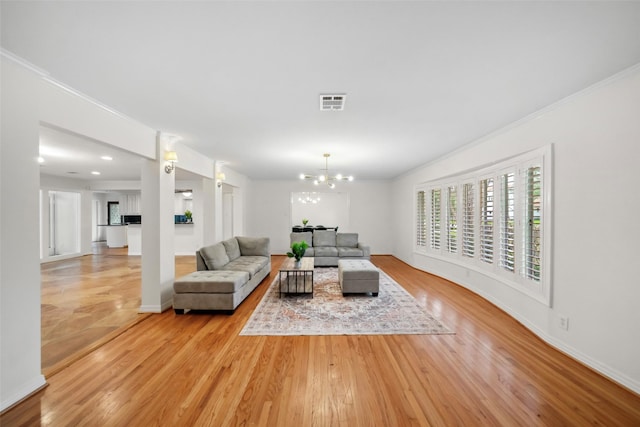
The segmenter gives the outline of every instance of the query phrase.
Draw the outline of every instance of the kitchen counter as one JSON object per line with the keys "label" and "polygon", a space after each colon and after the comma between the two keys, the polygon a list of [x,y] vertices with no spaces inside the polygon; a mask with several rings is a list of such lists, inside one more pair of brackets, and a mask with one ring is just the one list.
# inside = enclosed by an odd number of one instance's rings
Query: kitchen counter
{"label": "kitchen counter", "polygon": [[127,246],[127,224],[115,224],[111,225],[98,225],[106,228],[107,240],[107,246],[110,248],[118,248]]}
{"label": "kitchen counter", "polygon": [[[174,223],[174,246],[176,255],[193,255],[199,247],[199,240],[196,236],[198,231],[194,223]],[[127,237],[128,255],[133,256],[137,256],[141,255],[142,249],[142,228],[140,224],[130,224],[126,227],[127,233]]]}

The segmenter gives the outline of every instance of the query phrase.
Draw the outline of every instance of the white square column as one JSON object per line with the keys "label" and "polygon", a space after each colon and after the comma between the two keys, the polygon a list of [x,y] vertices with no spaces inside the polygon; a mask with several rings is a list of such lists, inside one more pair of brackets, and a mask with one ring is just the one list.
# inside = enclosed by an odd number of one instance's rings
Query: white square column
{"label": "white square column", "polygon": [[142,216],[143,220],[141,225],[142,241],[142,283],[140,312],[151,312],[158,313],[168,309],[172,306],[173,291],[173,283],[175,276],[175,266],[174,243],[175,236],[174,213],[175,172],[165,173],[164,152],[172,149],[173,139],[159,132],[157,136],[157,147],[156,160],[143,160],[142,171]]}

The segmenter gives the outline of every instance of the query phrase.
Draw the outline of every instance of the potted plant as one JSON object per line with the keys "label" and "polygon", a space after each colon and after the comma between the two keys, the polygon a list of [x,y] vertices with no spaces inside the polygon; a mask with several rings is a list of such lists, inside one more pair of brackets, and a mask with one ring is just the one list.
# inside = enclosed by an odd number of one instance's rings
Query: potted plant
{"label": "potted plant", "polygon": [[305,218],[302,219],[303,226],[306,226],[309,220]]}
{"label": "potted plant", "polygon": [[296,267],[300,266],[301,259],[304,255],[307,248],[309,247],[305,240],[300,241],[292,243],[290,252],[287,252],[287,256],[291,258],[295,258],[295,263]]}
{"label": "potted plant", "polygon": [[188,223],[192,222],[192,212],[190,210],[186,210],[184,213]]}

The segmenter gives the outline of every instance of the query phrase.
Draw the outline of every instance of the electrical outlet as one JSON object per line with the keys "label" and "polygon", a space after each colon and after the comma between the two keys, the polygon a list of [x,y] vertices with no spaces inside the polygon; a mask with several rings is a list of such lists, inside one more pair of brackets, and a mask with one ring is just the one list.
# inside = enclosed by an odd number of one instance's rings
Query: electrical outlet
{"label": "electrical outlet", "polygon": [[569,318],[565,316],[559,316],[559,325],[561,329],[568,330],[569,326]]}

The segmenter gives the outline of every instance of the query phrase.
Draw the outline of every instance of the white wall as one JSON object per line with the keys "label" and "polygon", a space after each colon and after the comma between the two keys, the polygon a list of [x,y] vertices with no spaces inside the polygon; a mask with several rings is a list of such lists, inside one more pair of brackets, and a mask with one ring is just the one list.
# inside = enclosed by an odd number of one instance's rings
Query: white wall
{"label": "white wall", "polygon": [[187,201],[181,193],[176,193],[174,197],[174,210],[175,214],[180,215],[184,214],[185,209],[189,208],[192,212],[193,216],[193,224],[181,224],[175,225],[175,255],[194,255],[196,251],[203,246],[204,215],[203,200],[205,196],[203,193],[203,183],[201,179],[196,181],[176,181],[176,189],[191,189],[193,194],[192,199]]}
{"label": "white wall", "polygon": [[[249,206],[250,206],[252,181],[244,175],[226,167],[220,167],[220,171],[226,175],[225,182],[221,187],[215,186],[215,225],[214,242],[222,240],[224,235],[223,228],[223,191],[233,191],[233,236],[250,236],[255,235],[249,227],[251,220],[249,216],[251,214]],[[251,206],[256,206],[252,203]]]}
{"label": "white wall", "polygon": [[99,106],[96,102],[78,94],[72,90],[47,80],[39,80],[40,89],[39,120],[73,132],[152,159],[156,158],[156,130],[143,125],[115,112]]}
{"label": "white wall", "polygon": [[[640,290],[637,266],[640,229],[635,226],[640,205],[640,167],[640,66],[635,68],[561,102],[504,130],[472,144],[447,157],[403,176],[393,183],[394,254],[411,265],[447,278],[480,294],[506,311],[548,342],[635,391],[640,393]],[[413,189],[415,185],[515,155],[548,144],[553,144],[554,156],[553,213],[552,304],[550,308],[499,282],[474,271],[468,271],[444,261],[413,252],[414,230]],[[569,330],[559,329],[559,315],[569,316]]]}
{"label": "white wall", "polygon": [[[393,247],[393,236],[391,228],[391,183],[384,181],[353,181],[355,182],[341,184],[340,192],[349,192],[350,207],[349,228],[341,231],[359,233],[359,241],[369,245],[373,254],[391,254]],[[298,180],[290,181],[252,181],[250,189],[250,196],[248,202],[247,220],[250,225],[249,235],[271,237],[271,251],[275,254],[284,254],[290,248],[291,216],[290,198],[292,192],[309,191],[309,184],[302,183]],[[295,224],[302,219],[294,218]]]}
{"label": "white wall", "polygon": [[[0,411],[44,385],[44,378],[41,374],[40,341],[40,302],[39,193],[40,169],[37,161],[39,146],[39,125],[43,122],[122,148],[149,158],[156,157],[156,131],[99,106],[84,98],[43,79],[41,75],[1,54],[2,60],[2,100],[1,213],[1,277],[0,394]],[[91,235],[91,197],[86,197],[81,209],[87,212],[87,231],[89,246]],[[14,206],[21,206],[20,226],[16,226]],[[149,268],[161,269],[157,262]],[[158,175],[165,173],[158,167]]]}
{"label": "white wall", "polygon": [[[0,100],[1,104],[0,171],[0,362],[0,412],[46,384],[41,371],[40,281],[39,247],[39,166],[36,160],[39,154],[38,97],[38,77],[1,56],[1,81]],[[15,219],[19,211],[19,221]]]}

